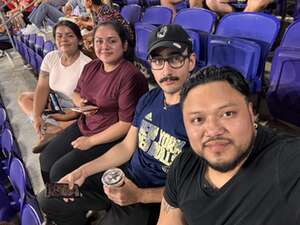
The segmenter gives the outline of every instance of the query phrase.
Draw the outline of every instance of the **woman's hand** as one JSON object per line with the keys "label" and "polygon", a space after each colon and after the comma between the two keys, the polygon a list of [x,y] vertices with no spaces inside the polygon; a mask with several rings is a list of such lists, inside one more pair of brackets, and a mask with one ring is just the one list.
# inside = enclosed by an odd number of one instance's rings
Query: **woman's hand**
{"label": "woman's hand", "polygon": [[45,136],[44,132],[45,132],[44,126],[44,122],[40,116],[36,117],[35,117],[33,122],[35,131],[38,136],[41,142],[44,138],[44,134]]}
{"label": "woman's hand", "polygon": [[71,142],[71,146],[72,145],[74,149],[84,150],[88,150],[95,145],[92,142],[91,137],[88,137],[82,136],[78,138],[75,141]]}

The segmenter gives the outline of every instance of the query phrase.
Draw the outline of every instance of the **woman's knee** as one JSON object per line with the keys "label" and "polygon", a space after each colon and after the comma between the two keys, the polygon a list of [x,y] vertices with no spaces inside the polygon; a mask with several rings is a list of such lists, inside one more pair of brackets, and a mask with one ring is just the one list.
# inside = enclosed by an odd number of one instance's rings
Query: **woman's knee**
{"label": "woman's knee", "polygon": [[70,172],[71,172],[66,163],[64,162],[58,161],[51,167],[50,172],[50,182],[56,182],[60,180],[63,177]]}
{"label": "woman's knee", "polygon": [[29,102],[33,102],[33,94],[34,96],[33,92],[23,92],[19,95],[18,100],[18,104],[21,106],[25,105]]}

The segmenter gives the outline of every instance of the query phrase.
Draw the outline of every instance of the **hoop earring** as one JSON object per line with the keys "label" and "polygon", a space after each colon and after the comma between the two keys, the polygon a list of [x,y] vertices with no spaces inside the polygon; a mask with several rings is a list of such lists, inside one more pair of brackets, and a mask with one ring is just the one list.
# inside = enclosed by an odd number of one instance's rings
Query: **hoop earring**
{"label": "hoop earring", "polygon": [[258,124],[255,122],[253,125],[256,130],[258,128]]}

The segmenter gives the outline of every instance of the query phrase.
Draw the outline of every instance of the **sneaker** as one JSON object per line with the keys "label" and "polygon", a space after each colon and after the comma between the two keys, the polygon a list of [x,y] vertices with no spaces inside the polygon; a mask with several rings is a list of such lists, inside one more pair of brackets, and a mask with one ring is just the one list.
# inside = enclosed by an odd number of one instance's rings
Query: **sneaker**
{"label": "sneaker", "polygon": [[27,27],[21,30],[22,34],[25,35],[35,34],[41,31],[39,29],[36,25],[32,24],[31,25],[27,25]]}

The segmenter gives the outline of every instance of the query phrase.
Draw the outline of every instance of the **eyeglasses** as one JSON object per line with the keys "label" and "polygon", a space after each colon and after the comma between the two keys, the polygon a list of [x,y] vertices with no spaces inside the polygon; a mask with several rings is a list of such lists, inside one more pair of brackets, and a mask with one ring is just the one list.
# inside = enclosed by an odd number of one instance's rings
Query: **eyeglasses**
{"label": "eyeglasses", "polygon": [[152,58],[150,57],[148,60],[152,70],[159,70],[163,69],[166,61],[167,61],[170,67],[174,69],[177,69],[182,67],[185,63],[185,59],[189,57],[189,55],[174,54],[166,57],[164,57],[159,56]]}

